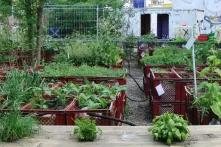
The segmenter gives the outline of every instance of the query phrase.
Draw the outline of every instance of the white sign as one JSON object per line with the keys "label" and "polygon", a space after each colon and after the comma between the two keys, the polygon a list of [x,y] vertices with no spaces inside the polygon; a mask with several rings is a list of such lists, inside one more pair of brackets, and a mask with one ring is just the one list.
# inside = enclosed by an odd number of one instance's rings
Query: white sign
{"label": "white sign", "polygon": [[165,92],[165,91],[160,83],[159,85],[155,87],[158,94],[158,96],[160,96],[164,94]]}
{"label": "white sign", "polygon": [[188,41],[186,45],[185,44],[185,48],[190,49],[191,49],[191,47],[195,44],[193,43],[197,40],[193,37],[191,37]]}

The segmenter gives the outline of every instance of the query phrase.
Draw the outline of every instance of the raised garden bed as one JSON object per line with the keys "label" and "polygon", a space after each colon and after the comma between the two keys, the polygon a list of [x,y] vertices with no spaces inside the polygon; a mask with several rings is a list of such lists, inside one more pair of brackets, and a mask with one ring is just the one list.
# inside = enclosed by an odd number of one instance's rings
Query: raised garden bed
{"label": "raised garden bed", "polygon": [[[107,101],[111,100],[107,106],[108,107],[105,107],[101,105],[93,106],[99,101],[94,101],[95,100],[92,95],[87,95],[86,93],[82,93],[86,95],[81,95],[77,96],[73,105],[69,107],[69,110],[77,111],[80,113],[68,114],[67,113],[66,119],[67,125],[71,125],[74,124],[74,120],[79,117],[81,117],[85,115],[95,114],[107,116],[112,117],[118,119],[123,119],[125,106],[126,104],[126,96],[125,91],[122,91],[117,93],[114,99],[110,97],[106,97],[105,99],[109,100]],[[95,117],[97,124],[102,125],[120,125],[120,123],[115,123],[111,120],[109,120],[97,117],[98,118]],[[103,94],[101,93],[93,93],[99,97],[100,94]],[[91,101],[93,101],[93,105],[90,104],[89,101],[93,100]],[[85,98],[87,98],[87,103],[83,102],[85,101]],[[108,87],[113,86],[115,85],[108,85]],[[103,103],[98,102],[101,104]]]}
{"label": "raised garden bed", "polygon": [[[67,106],[64,106],[66,107],[62,109],[56,108],[48,108],[47,111],[44,111],[43,109],[34,109],[31,103],[29,103],[25,105],[21,108],[21,111],[28,110],[34,111],[38,112],[36,111],[41,110],[43,111],[42,115],[41,113],[37,113],[36,116],[40,123],[40,124],[45,125],[66,125],[66,117],[65,113],[61,114],[57,114],[56,111],[66,111],[70,110],[71,106],[72,108],[74,104],[74,100],[73,100],[69,102]],[[53,114],[49,113],[48,115],[47,112],[48,111],[51,111],[52,109],[55,113]]]}
{"label": "raised garden bed", "polygon": [[[76,118],[83,117],[84,117],[88,114],[92,113],[93,114],[95,110],[96,112],[96,114],[107,116],[110,116],[115,118],[117,110],[116,101],[111,102],[110,106],[106,109],[81,109],[79,106],[78,102],[76,101],[75,101],[73,106],[69,107],[70,110],[77,110],[83,113],[79,113],[71,115],[68,114],[66,117],[67,125],[73,125]],[[107,126],[113,125],[113,124],[111,120],[107,120],[100,118],[95,118],[97,125],[105,125],[103,126],[109,125]]]}
{"label": "raised garden bed", "polygon": [[179,114],[180,115],[184,117],[185,119],[186,109],[186,103],[184,102],[167,102],[155,101],[153,100],[151,104],[151,108],[152,118],[154,118],[168,112],[171,113]]}

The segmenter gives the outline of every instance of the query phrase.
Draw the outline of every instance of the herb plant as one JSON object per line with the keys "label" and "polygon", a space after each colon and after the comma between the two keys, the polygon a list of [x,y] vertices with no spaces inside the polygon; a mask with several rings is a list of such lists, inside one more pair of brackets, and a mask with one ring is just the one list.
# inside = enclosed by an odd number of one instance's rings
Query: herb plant
{"label": "herb plant", "polygon": [[114,69],[101,67],[95,66],[90,66],[84,65],[77,67],[70,65],[72,64],[62,63],[58,63],[56,64],[50,64],[46,66],[45,67],[42,71],[42,75],[47,77],[54,77],[71,76],[88,77],[122,77],[125,75],[126,71],[125,69]]}
{"label": "herb plant", "polygon": [[93,120],[92,120],[85,118],[86,119],[81,118],[83,119],[78,119],[75,121],[76,127],[74,130],[74,135],[76,135],[79,141],[94,141],[96,138],[98,133],[100,134],[102,133],[101,129],[97,128],[96,125],[95,121]]}
{"label": "herb plant", "polygon": [[42,81],[40,77],[37,73],[29,74],[28,72],[22,71],[16,69],[7,73],[6,78],[6,79],[3,84],[0,85],[0,95],[4,97],[5,100],[4,101],[0,107],[3,108],[11,108],[15,106],[15,105],[18,107],[22,104],[30,100],[30,93],[31,87],[33,87],[41,85]]}
{"label": "herb plant", "polygon": [[154,140],[165,142],[169,145],[173,143],[175,141],[184,141],[188,138],[189,134],[189,131],[187,127],[188,126],[186,121],[180,116],[176,114],[170,113],[166,113],[162,115],[157,117],[153,120],[153,125],[149,130],[152,134],[154,138]]}
{"label": "herb plant", "polygon": [[37,122],[33,117],[29,116],[21,116],[21,114],[17,111],[11,111],[13,112],[2,114],[1,113],[0,120],[0,140],[4,142],[11,142],[16,141],[25,137],[27,137],[31,135],[35,132],[35,128],[37,127]]}
{"label": "herb plant", "polygon": [[168,47],[164,47],[156,48],[152,57],[147,54],[141,59],[141,63],[145,65],[149,64],[154,65],[184,65],[190,62],[191,60],[191,52],[189,50],[178,48],[175,46],[166,46]]}

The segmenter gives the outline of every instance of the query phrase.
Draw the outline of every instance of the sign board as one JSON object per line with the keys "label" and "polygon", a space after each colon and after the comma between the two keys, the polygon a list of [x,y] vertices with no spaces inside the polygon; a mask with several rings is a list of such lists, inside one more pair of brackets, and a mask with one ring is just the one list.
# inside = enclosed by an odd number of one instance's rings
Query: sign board
{"label": "sign board", "polygon": [[158,94],[158,96],[162,96],[165,92],[165,90],[163,88],[161,84],[159,84],[159,85],[155,87]]}
{"label": "sign board", "polygon": [[191,49],[191,47],[195,44],[193,43],[197,40],[193,37],[191,37],[188,41],[186,45],[185,44],[185,48],[190,49]]}

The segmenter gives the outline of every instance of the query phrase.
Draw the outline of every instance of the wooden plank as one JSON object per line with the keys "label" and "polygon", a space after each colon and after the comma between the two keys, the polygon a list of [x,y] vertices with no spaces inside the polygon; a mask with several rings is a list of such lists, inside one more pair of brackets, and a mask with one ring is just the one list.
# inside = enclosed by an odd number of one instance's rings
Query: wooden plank
{"label": "wooden plank", "polygon": [[[143,126],[129,127],[131,126],[124,126],[118,127],[120,126],[108,127],[100,127],[103,131],[102,137],[100,135],[95,142],[90,142],[82,143],[77,141],[76,138],[71,135],[73,131],[73,127],[69,126],[44,126],[40,129],[39,133],[30,138],[26,138],[15,143],[4,143],[0,142],[0,147],[150,147],[148,146],[161,147],[166,146],[165,144],[158,142],[153,141],[152,137],[148,131],[147,131],[149,127]],[[221,126],[190,126],[191,137],[186,141],[182,143],[177,143],[172,146],[176,147],[188,146],[195,147],[221,147]]]}

